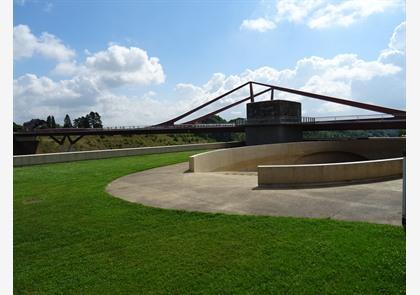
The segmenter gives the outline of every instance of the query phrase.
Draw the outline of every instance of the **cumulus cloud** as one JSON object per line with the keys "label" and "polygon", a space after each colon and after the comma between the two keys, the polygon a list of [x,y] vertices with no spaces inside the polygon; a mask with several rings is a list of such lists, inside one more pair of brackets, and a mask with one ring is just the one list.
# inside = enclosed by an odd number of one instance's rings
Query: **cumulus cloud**
{"label": "cumulus cloud", "polygon": [[40,77],[32,74],[25,74],[14,81],[14,97],[20,98],[15,100],[15,102],[23,106],[34,105],[50,105],[54,104],[63,105],[79,105],[83,106],[95,104],[95,99],[101,92],[99,88],[91,81],[83,77],[74,77],[73,79],[56,81],[44,76]]}
{"label": "cumulus cloud", "polygon": [[406,68],[405,41],[406,37],[405,32],[405,21],[395,28],[387,48],[381,52],[378,58],[378,62],[392,64],[402,69],[398,73],[381,78],[375,77],[368,81],[355,81],[352,86],[352,92],[356,97],[361,96],[369,97],[375,101],[381,101],[383,104],[401,108],[405,108],[405,101],[406,91],[405,87],[406,75]]}
{"label": "cumulus cloud", "polygon": [[389,43],[388,45],[390,49],[402,51],[405,51],[406,45],[406,22],[403,22],[395,28]]}
{"label": "cumulus cloud", "polygon": [[[149,57],[145,50],[135,47],[127,47],[111,44],[105,50],[89,54],[84,61],[78,62],[74,59],[75,53],[63,45],[59,39],[48,33],[44,33],[39,37],[34,36],[25,24],[14,27],[15,59],[28,58],[38,54],[57,60],[55,67],[51,70],[50,74],[61,79],[55,80],[46,76],[39,76],[32,74],[26,74],[14,80],[14,107],[16,120],[21,121],[36,117],[45,117],[45,114],[53,113],[64,116],[65,113],[73,113],[86,112],[86,108],[99,109],[110,109],[103,105],[118,96],[111,91],[119,87],[130,85],[138,87],[147,85],[164,83],[165,79],[163,68],[157,57]],[[152,99],[150,92],[147,99]],[[141,97],[137,99],[146,99],[146,97]],[[126,101],[121,97],[122,102]]]}
{"label": "cumulus cloud", "polygon": [[44,32],[38,37],[33,34],[28,26],[24,25],[16,25],[13,30],[13,41],[14,59],[16,60],[25,58],[29,58],[37,54],[47,58],[53,59],[59,61],[65,61],[70,60],[75,57],[75,52],[71,49],[63,44],[62,41],[53,35],[46,32]]}
{"label": "cumulus cloud", "polygon": [[[374,14],[382,13],[390,9],[404,6],[404,0],[348,0],[344,1],[322,0],[278,0],[276,7],[276,13],[269,17],[254,19],[255,25],[244,26],[244,22],[251,22],[247,19],[242,23],[241,28],[263,32],[268,31],[260,29],[265,24],[270,24],[270,29],[274,29],[278,23],[286,21],[293,23],[303,23],[312,29],[322,29],[337,26],[347,27],[368,17]],[[257,24],[261,24],[259,27]]]}
{"label": "cumulus cloud", "polygon": [[148,125],[165,121],[169,118],[176,116],[180,110],[184,110],[184,106],[180,106],[176,107],[172,101],[167,101],[157,98],[156,93],[149,91],[143,95],[137,96],[118,95],[108,92],[100,97],[95,108],[102,115],[103,113],[103,121],[108,126],[135,126]]}
{"label": "cumulus cloud", "polygon": [[268,20],[264,18],[259,18],[257,19],[253,19],[247,20],[249,19],[244,20],[241,25],[241,29],[253,30],[261,32],[264,32],[276,28],[276,24],[272,21]]}
{"label": "cumulus cloud", "polygon": [[149,58],[147,52],[137,47],[127,47],[116,45],[112,45],[105,50],[98,52],[86,58],[85,69],[88,75],[95,79],[98,83],[107,87],[115,87],[127,84],[135,84],[146,85],[154,83],[159,84],[165,82],[165,75],[158,58],[154,57]]}
{"label": "cumulus cloud", "polygon": [[[354,54],[340,54],[330,59],[313,56],[299,60],[293,69],[284,69],[280,70],[267,66],[252,70],[247,70],[240,74],[226,76],[220,73],[214,74],[208,82],[201,86],[186,84],[179,85],[185,93],[190,93],[190,100],[194,102],[191,107],[196,106],[239,85],[248,81],[255,81],[287,87],[300,89],[311,92],[346,98],[353,98],[370,103],[370,99],[379,104],[383,104],[384,99],[390,89],[395,89],[396,84],[404,85],[403,81],[398,80],[374,89],[376,95],[363,96],[366,92],[359,92],[360,85],[368,85],[372,80],[389,81],[390,76],[393,80],[404,70],[400,67],[390,63],[384,63],[378,60],[368,61],[360,58]],[[358,114],[365,112],[347,107],[329,103],[318,102],[312,99],[308,99],[285,93],[277,92],[276,98],[300,101],[304,101],[304,110],[307,115],[320,116],[354,113]],[[213,107],[206,110],[208,111],[250,95],[247,88],[240,93],[222,99]],[[404,94],[400,93],[391,101],[387,101],[389,107],[400,107],[404,105]],[[237,110],[223,114],[227,117],[237,116]],[[255,92],[261,91],[263,87],[256,87]],[[353,87],[358,82],[358,88]],[[241,114],[244,116],[244,109]]]}
{"label": "cumulus cloud", "polygon": [[[92,69],[93,65],[77,65],[73,63],[59,63],[53,71],[57,74],[62,70],[61,74],[77,73],[73,77],[56,81],[44,76],[39,77],[32,74],[26,74],[14,80],[14,103],[15,117],[17,121],[23,121],[37,117],[43,117],[47,114],[53,113],[62,118],[67,113],[80,115],[91,109],[104,111],[104,121],[108,124],[120,124],[122,119],[125,123],[139,124],[139,112],[144,114],[140,117],[143,122],[150,122],[151,118],[150,112],[161,111],[162,116],[158,115],[157,118],[162,118],[167,112],[168,106],[156,107],[163,104],[153,98],[153,92],[148,92],[146,96],[136,97],[128,97],[114,94],[111,90],[115,87],[133,83],[139,85],[161,83],[163,72],[159,73],[162,77],[154,78],[149,77],[156,73],[152,70],[148,72],[147,67],[140,64],[129,71],[130,79],[124,78],[123,66],[116,70],[115,75],[121,74],[123,78],[110,80],[106,72],[99,71],[95,73]],[[125,115],[114,117],[122,113],[118,111],[122,107],[125,111]],[[147,74],[148,78],[133,77]],[[142,108],[149,110],[147,114]]]}
{"label": "cumulus cloud", "polygon": [[308,24],[310,28],[324,28],[336,25],[339,26],[348,26],[369,16],[377,13],[381,13],[391,8],[401,5],[401,0],[350,0],[348,1],[344,1],[334,4],[329,3],[314,12],[308,19]]}
{"label": "cumulus cloud", "polygon": [[280,21],[285,20],[292,22],[300,22],[306,19],[310,13],[312,13],[314,10],[322,5],[326,5],[324,0],[298,0],[300,1],[292,0],[279,0],[276,6],[277,10],[276,21]]}
{"label": "cumulus cloud", "polygon": [[16,60],[25,58],[29,58],[37,54],[58,61],[51,74],[66,76],[78,75],[88,77],[99,85],[110,88],[128,84],[146,85],[151,84],[159,84],[165,82],[165,74],[158,58],[154,57],[149,57],[146,51],[140,48],[134,47],[126,47],[112,44],[105,50],[97,52],[88,56],[85,61],[79,64],[74,60],[75,52],[71,49],[63,44],[62,41],[50,33],[44,32],[38,37],[33,34],[28,26],[24,25],[19,25],[14,28],[14,57]]}
{"label": "cumulus cloud", "polygon": [[14,121],[23,122],[33,118],[44,118],[48,115],[53,114],[58,122],[63,120],[66,114],[70,114],[72,119],[83,115],[92,110],[100,113],[104,122],[105,126],[135,126],[154,123],[166,120],[168,117],[175,116],[180,109],[182,110],[190,105],[180,104],[181,108],[175,106],[173,102],[166,101],[156,98],[156,93],[152,91],[148,91],[142,95],[135,95],[129,96],[115,93],[109,89],[99,88],[91,80],[81,77],[76,77],[72,79],[55,81],[47,77],[40,77],[31,74],[27,74],[20,77],[14,81]]}
{"label": "cumulus cloud", "polygon": [[72,60],[74,61],[69,61],[59,62],[52,71],[51,73],[55,75],[62,76],[72,76],[79,72],[80,68],[76,61]]}
{"label": "cumulus cloud", "polygon": [[[353,54],[340,54],[330,58],[311,56],[298,60],[293,68],[279,69],[267,66],[247,70],[235,75],[226,75],[222,73],[215,73],[204,84],[178,83],[171,94],[172,100],[164,100],[161,95],[149,91],[142,95],[123,95],[115,91],[115,87],[127,85],[144,85],[157,84],[164,81],[164,73],[157,59],[149,57],[145,50],[112,45],[105,50],[91,54],[80,64],[69,62],[58,63],[56,69],[61,67],[62,72],[73,75],[68,78],[55,81],[50,78],[28,74],[18,78],[14,82],[15,119],[19,122],[36,117],[44,117],[49,114],[55,114],[57,119],[68,113],[73,117],[85,114],[89,110],[99,111],[107,125],[133,125],[158,123],[171,118],[250,80],[346,98],[397,108],[405,109],[405,22],[394,30],[386,49],[378,53],[377,59],[367,60]],[[304,115],[315,116],[359,114],[363,112],[354,108],[308,99],[285,93],[276,92],[276,98],[301,101],[303,105]],[[214,106],[204,109],[202,113],[224,106],[248,95],[248,89],[244,89],[240,92],[221,100]],[[245,115],[243,105],[222,113],[224,117],[231,118]],[[263,88],[255,87],[255,93]]]}
{"label": "cumulus cloud", "polygon": [[395,64],[405,68],[405,61],[406,27],[406,23],[404,22],[395,28],[387,48],[381,52],[379,59],[382,62],[387,62]]}
{"label": "cumulus cloud", "polygon": [[97,98],[101,93],[91,81],[80,77],[76,77],[70,80],[65,80],[55,81],[47,77],[41,77],[31,74],[25,74],[14,81],[13,90],[14,88],[14,117],[19,121],[25,121],[34,118],[43,118],[50,114],[64,117],[65,113],[78,113],[87,108],[96,104]]}
{"label": "cumulus cloud", "polygon": [[[387,48],[380,52],[376,60],[366,60],[359,57],[355,54],[340,54],[330,58],[324,58],[316,56],[307,57],[297,61],[295,67],[290,69],[277,69],[267,66],[247,70],[240,74],[227,76],[221,73],[214,74],[207,82],[200,86],[191,84],[180,84],[176,87],[182,90],[182,94],[189,93],[190,108],[198,105],[237,86],[250,80],[334,96],[403,109],[405,108],[405,22],[395,28]],[[285,93],[276,92],[276,98],[299,101],[303,102],[304,115],[317,116],[360,114],[367,113],[364,111],[332,103],[319,101]],[[248,89],[244,89],[241,93],[229,96],[221,100],[214,106],[202,111],[204,113],[235,101],[248,95]],[[237,117],[239,113],[245,117],[244,108],[236,108],[231,111],[226,111],[223,116],[229,118]],[[255,92],[264,89],[256,87]],[[192,119],[191,115],[188,119]]]}

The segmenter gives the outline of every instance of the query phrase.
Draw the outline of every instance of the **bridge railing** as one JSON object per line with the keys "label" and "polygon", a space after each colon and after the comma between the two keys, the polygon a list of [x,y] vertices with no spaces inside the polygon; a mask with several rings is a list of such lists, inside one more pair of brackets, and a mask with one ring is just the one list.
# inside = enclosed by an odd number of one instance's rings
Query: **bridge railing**
{"label": "bridge railing", "polygon": [[332,116],[314,117],[316,123],[317,122],[333,121],[354,120],[363,120],[370,119],[383,120],[392,118],[395,116],[388,114],[372,114],[370,115],[348,115],[336,116]]}
{"label": "bridge railing", "polygon": [[[174,124],[176,125],[165,126],[165,128],[174,129],[196,128],[200,128],[217,127],[234,127],[238,125],[234,123],[221,123],[207,124],[203,124],[197,123],[199,124]],[[151,126],[154,128],[162,128],[162,126]]]}
{"label": "bridge railing", "polygon": [[315,122],[315,118],[313,117],[301,116],[281,116],[279,117],[270,117],[254,119],[248,119],[241,122],[241,125],[246,125],[271,124],[292,124],[307,123],[311,123]]}
{"label": "bridge railing", "polygon": [[163,125],[149,125],[127,126],[119,126],[105,127],[102,129],[109,130],[113,130],[132,129],[177,129],[194,128],[198,128],[219,127],[234,127],[239,125],[243,125],[244,124],[228,123],[217,123],[213,124],[185,124]]}
{"label": "bridge railing", "polygon": [[[119,126],[109,126],[101,128],[91,128],[90,131],[99,130],[119,130],[142,129],[149,129],[153,130],[158,129],[187,129],[204,128],[231,127],[248,125],[269,124],[314,124],[318,122],[330,122],[352,120],[361,120],[365,119],[380,120],[392,119],[394,116],[387,114],[374,114],[372,115],[356,115],[334,116],[315,117],[303,116],[292,116],[270,117],[262,119],[247,119],[237,120],[236,122],[228,123],[221,123],[209,124],[199,123],[193,124],[189,123],[185,124],[163,125],[141,125]],[[61,130],[70,131],[78,130],[80,128],[58,128],[56,129],[40,129],[44,132]]]}
{"label": "bridge railing", "polygon": [[148,125],[126,126],[105,127],[102,129],[109,130],[136,129],[178,129],[193,128],[226,127],[231,127],[247,125],[272,124],[313,124],[319,122],[337,121],[370,119],[383,120],[393,118],[393,116],[388,114],[375,114],[371,115],[354,115],[332,116],[315,117],[305,116],[291,116],[269,117],[262,119],[253,119],[241,120],[231,123],[218,123],[210,124],[206,123],[186,124],[162,125]]}
{"label": "bridge railing", "polygon": [[145,128],[152,127],[149,125],[138,125],[134,126],[107,126],[102,128],[102,129],[109,130],[127,129],[136,129]]}

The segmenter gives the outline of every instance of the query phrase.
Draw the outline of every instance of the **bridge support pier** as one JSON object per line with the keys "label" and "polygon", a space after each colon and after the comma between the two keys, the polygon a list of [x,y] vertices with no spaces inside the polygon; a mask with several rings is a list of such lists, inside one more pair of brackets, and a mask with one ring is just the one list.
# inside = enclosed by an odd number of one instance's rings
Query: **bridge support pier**
{"label": "bridge support pier", "polygon": [[16,155],[35,154],[39,143],[39,141],[36,136],[24,137],[20,137],[14,136],[13,141],[13,154]]}
{"label": "bridge support pier", "polygon": [[301,119],[301,104],[297,102],[282,100],[271,100],[269,101],[265,101],[250,103],[247,104],[247,124],[245,128],[246,138],[246,145],[253,145],[301,141],[302,139],[302,126],[300,125]]}
{"label": "bridge support pier", "polygon": [[83,135],[81,135],[77,137],[73,140],[70,136],[66,135],[68,136],[64,136],[60,139],[55,138],[57,137],[51,136],[49,137],[54,140],[56,143],[60,145],[60,148],[61,152],[64,152],[64,143],[66,138],[67,138],[69,142],[69,147],[68,145],[67,152],[73,151],[72,150],[72,148],[74,144],[82,138],[85,136]]}

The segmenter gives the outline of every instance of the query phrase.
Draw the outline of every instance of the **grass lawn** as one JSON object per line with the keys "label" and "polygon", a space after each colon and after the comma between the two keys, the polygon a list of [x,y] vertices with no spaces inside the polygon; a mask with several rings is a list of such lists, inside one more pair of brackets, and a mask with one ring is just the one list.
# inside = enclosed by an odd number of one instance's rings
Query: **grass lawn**
{"label": "grass lawn", "polygon": [[14,168],[14,286],[16,294],[261,294],[396,294],[405,293],[405,234],[401,227],[353,222],[343,222],[326,219],[312,219],[244,216],[198,213],[157,209],[130,203],[112,197],[104,191],[105,186],[114,179],[127,174],[155,167],[186,161],[188,156],[197,152],[163,154]]}

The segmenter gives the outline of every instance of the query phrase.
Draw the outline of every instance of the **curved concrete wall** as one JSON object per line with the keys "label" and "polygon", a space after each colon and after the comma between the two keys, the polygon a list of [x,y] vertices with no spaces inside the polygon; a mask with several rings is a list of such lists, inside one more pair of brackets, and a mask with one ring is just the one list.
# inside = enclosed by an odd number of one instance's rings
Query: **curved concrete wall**
{"label": "curved concrete wall", "polygon": [[403,158],[390,159],[341,163],[319,164],[295,165],[266,165],[258,166],[258,186],[268,186],[287,187],[294,186],[317,185],[339,184],[386,180],[390,179],[401,178],[403,169]]}
{"label": "curved concrete wall", "polygon": [[[350,140],[316,141],[285,143],[242,147],[231,149],[225,149],[203,153],[190,157],[190,170],[194,172],[233,171],[257,171],[257,165],[284,165],[301,164],[307,161],[313,163],[314,159],[318,162],[339,162],[340,158],[334,159],[338,154],[345,154],[355,160],[365,159],[372,160],[401,157],[405,148],[405,138],[368,138],[370,139]],[[344,161],[348,161],[344,156]]]}

